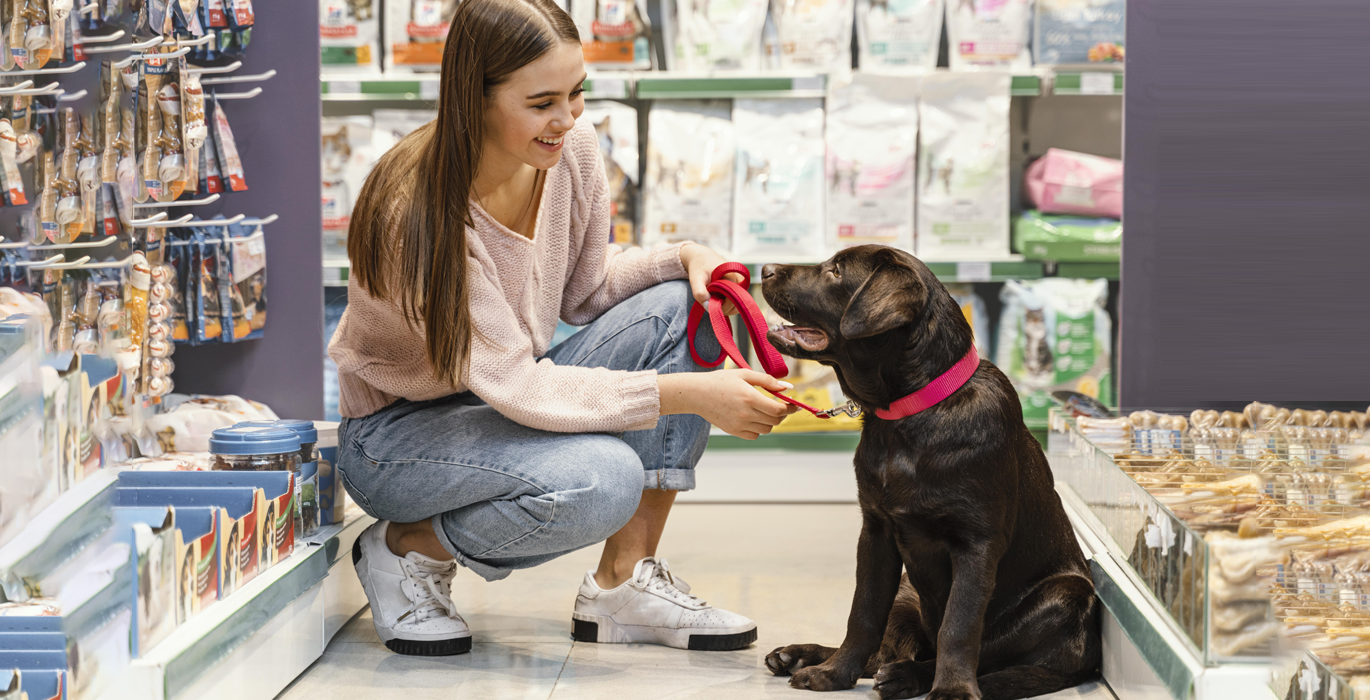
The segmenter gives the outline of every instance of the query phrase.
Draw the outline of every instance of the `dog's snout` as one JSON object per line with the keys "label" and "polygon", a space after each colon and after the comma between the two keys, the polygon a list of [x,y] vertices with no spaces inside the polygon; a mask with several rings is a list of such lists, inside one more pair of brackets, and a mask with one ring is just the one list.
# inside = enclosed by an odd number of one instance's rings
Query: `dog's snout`
{"label": "dog's snout", "polygon": [[772,278],[777,274],[779,267],[777,264],[765,264],[761,270],[761,277],[763,281]]}

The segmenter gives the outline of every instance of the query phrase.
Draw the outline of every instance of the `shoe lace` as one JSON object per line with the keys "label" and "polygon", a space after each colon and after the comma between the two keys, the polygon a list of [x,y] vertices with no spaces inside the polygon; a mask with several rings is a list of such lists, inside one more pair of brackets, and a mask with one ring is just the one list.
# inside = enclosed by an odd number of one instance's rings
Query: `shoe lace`
{"label": "shoe lace", "polygon": [[416,621],[423,621],[431,617],[442,615],[452,618],[460,618],[450,594],[450,582],[456,571],[456,562],[451,562],[438,567],[426,566],[407,560],[403,563],[410,585],[403,587],[411,602],[410,610],[398,619],[404,619],[412,615]]}
{"label": "shoe lace", "polygon": [[654,565],[645,567],[639,574],[637,581],[640,586],[645,590],[654,592],[675,602],[686,607],[697,608],[707,607],[707,603],[703,600],[678,588],[665,560],[656,560]]}

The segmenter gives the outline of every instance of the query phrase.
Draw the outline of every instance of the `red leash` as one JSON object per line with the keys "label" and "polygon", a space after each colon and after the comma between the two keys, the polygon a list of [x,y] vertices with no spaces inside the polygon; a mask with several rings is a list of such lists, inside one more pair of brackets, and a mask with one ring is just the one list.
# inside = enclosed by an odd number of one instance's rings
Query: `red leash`
{"label": "red leash", "polygon": [[[696,303],[692,306],[687,325],[687,336],[692,357],[699,365],[712,368],[722,364],[725,358],[730,358],[741,368],[752,369],[734,341],[731,325],[724,310],[724,301],[731,301],[740,313],[764,372],[778,379],[788,375],[788,368],[780,354],[766,339],[767,324],[758,306],[748,290],[750,279],[749,269],[740,263],[728,262],[716,267],[707,286],[711,300],[707,306]],[[876,416],[885,420],[895,420],[916,414],[939,403],[965,384],[976,373],[980,360],[973,343],[966,355],[942,375],[921,389],[892,403],[887,409],[876,409]],[[695,342],[699,324],[707,312],[715,335],[724,353],[711,362],[701,357],[696,350]],[[862,410],[849,400],[846,405],[826,410],[816,409],[778,392],[769,393],[824,420],[841,413],[857,417]],[[739,285],[724,276],[734,272],[742,276],[743,284]]]}

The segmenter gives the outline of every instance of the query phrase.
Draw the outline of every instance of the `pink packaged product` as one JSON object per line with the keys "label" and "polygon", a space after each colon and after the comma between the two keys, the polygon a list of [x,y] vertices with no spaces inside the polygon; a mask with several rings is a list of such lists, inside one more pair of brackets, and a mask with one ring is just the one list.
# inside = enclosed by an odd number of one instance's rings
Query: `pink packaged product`
{"label": "pink packaged product", "polygon": [[1029,165],[1025,178],[1025,189],[1028,196],[1042,213],[1083,215],[1121,219],[1123,163],[1119,160],[1054,148],[1049,148],[1045,155]]}

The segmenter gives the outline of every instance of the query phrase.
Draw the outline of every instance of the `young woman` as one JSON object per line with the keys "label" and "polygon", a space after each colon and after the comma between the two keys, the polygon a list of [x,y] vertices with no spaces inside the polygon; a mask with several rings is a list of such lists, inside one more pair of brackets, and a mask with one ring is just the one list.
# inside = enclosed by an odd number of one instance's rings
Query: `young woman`
{"label": "young woman", "polygon": [[[676,491],[691,489],[710,423],[746,439],[765,433],[793,410],[756,390],[789,386],[764,374],[742,371],[697,372],[685,339],[687,311],[723,258],[694,243],[624,251],[608,244],[610,197],[594,128],[576,121],[583,109],[584,65],[573,20],[550,0],[463,0],[452,21],[443,57],[438,118],[384,154],[358,196],[349,233],[349,305],[329,349],[339,371],[341,426],[338,470],[352,499],[380,521],[362,535],[352,553],[380,637],[394,652],[425,655],[459,653],[470,649],[470,632],[449,592],[458,562],[489,581],[605,540],[598,568],[584,576],[573,612],[575,638],[595,642],[647,642],[692,649],[739,649],[757,638],[751,619],[706,605],[655,554]],[[586,328],[549,351],[558,318]]]}

